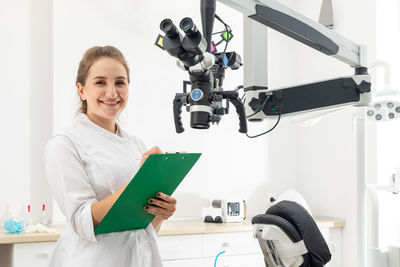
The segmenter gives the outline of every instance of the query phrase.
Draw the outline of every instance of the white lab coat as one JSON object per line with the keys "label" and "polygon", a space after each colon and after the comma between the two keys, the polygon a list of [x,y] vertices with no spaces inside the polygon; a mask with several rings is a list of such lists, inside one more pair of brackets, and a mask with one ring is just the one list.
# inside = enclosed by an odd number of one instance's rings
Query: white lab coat
{"label": "white lab coat", "polygon": [[101,267],[158,267],[162,266],[157,244],[157,234],[151,223],[146,229],[98,235],[94,235],[91,211],[92,204],[112,194],[128,182],[138,170],[142,154],[146,151],[146,147],[138,138],[127,135],[118,125],[118,133],[114,134],[93,123],[85,114],[80,114],[77,119],[71,127],[55,134],[47,143],[45,153],[47,179],[55,199],[66,218],[67,223],[64,232],[58,241],[50,259],[49,267],[88,267],[92,266]]}

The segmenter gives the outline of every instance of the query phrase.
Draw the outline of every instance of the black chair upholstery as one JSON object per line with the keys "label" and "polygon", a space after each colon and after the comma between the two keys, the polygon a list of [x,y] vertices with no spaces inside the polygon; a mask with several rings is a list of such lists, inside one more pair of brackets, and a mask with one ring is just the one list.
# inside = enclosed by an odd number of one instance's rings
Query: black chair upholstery
{"label": "black chair upholstery", "polygon": [[252,220],[252,224],[271,224],[277,226],[283,230],[294,243],[304,240],[304,243],[309,253],[303,255],[304,262],[300,267],[322,267],[331,260],[331,254],[327,245],[323,237],[311,215],[298,203],[291,201],[281,201],[268,209],[265,214],[255,216]]}

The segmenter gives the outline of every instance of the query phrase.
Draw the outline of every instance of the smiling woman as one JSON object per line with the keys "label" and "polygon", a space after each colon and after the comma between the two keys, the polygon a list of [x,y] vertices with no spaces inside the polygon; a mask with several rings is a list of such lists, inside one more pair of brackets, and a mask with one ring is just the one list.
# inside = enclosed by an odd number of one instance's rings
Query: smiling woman
{"label": "smiling woman", "polygon": [[50,260],[50,267],[89,266],[104,267],[108,266],[131,267],[158,267],[162,266],[157,244],[157,232],[162,222],[172,216],[176,208],[176,199],[159,191],[153,198],[148,199],[148,204],[142,208],[155,217],[145,229],[98,235],[93,234],[95,229],[124,190],[149,155],[162,153],[157,145],[148,151],[140,139],[125,132],[117,122],[117,118],[126,106],[129,94],[129,69],[123,55],[117,48],[109,46],[103,47],[96,46],[86,51],[79,65],[76,84],[78,93],[82,103],[80,113],[74,123],[68,128],[57,132],[47,143],[45,154],[47,179],[51,190],[56,201],[67,221],[64,233],[57,243]]}

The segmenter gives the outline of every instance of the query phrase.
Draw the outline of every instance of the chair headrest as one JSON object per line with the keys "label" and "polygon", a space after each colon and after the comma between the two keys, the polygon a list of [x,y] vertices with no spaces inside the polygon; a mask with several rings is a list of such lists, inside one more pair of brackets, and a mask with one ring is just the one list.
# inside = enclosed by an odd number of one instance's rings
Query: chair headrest
{"label": "chair headrest", "polygon": [[[297,242],[303,239],[309,255],[304,257],[304,263],[302,266],[306,267],[310,266],[315,267],[323,267],[331,258],[331,254],[327,245],[312,216],[299,204],[295,202],[286,200],[277,203],[268,209],[265,215],[257,215],[252,219],[252,223],[271,224],[278,226],[290,237],[293,242]],[[296,234],[292,233],[297,231],[297,239]]]}

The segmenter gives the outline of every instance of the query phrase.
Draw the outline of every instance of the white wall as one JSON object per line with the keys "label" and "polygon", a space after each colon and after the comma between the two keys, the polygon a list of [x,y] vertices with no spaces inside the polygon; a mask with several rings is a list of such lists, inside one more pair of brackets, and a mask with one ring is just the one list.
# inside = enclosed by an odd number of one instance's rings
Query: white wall
{"label": "white wall", "polygon": [[0,12],[0,27],[2,59],[0,66],[0,75],[2,83],[1,94],[3,99],[1,107],[3,125],[1,134],[0,171],[2,175],[0,182],[0,224],[11,216],[21,220],[28,204],[32,205],[33,218],[38,218],[43,203],[51,204],[51,200],[43,172],[43,148],[44,144],[51,133],[51,90],[52,82],[51,77],[52,69],[51,64],[52,60],[51,41],[51,0],[40,0],[24,1],[2,2]]}
{"label": "white wall", "polygon": [[29,83],[30,70],[29,61],[29,5],[27,0],[22,0],[18,1],[8,2],[0,8],[0,35],[2,36],[0,44],[0,51],[9,51],[3,54],[0,66],[0,76],[2,81],[1,90],[2,97],[7,100],[1,105],[2,117],[2,131],[0,141],[1,150],[0,153],[0,170],[1,174],[0,185],[0,223],[4,222],[6,216],[10,216],[11,212],[18,213],[28,201],[29,197],[29,171],[30,165],[29,148],[30,144],[29,135],[29,104],[30,100]]}
{"label": "white wall", "polygon": [[39,220],[43,204],[47,206],[46,211],[46,216],[51,218],[53,205],[51,194],[44,173],[44,146],[52,133],[53,127],[52,123],[53,113],[52,105],[53,95],[53,75],[52,24],[52,0],[30,0],[30,41],[30,104],[29,117],[30,127],[29,131],[30,137],[30,202],[32,210],[32,216],[34,220]]}

